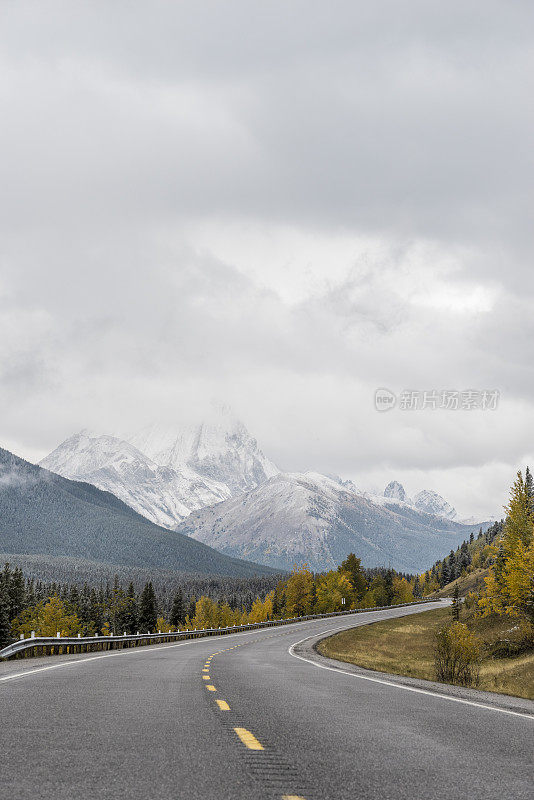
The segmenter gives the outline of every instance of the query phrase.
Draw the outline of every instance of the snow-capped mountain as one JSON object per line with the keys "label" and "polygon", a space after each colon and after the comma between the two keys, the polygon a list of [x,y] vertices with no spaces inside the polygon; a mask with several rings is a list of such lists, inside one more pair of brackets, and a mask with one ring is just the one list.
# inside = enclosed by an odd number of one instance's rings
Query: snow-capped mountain
{"label": "snow-capped mountain", "polygon": [[83,431],[69,438],[41,462],[41,466],[64,477],[90,483],[113,494],[150,520],[165,527],[172,528],[193,510],[227,499],[232,495],[227,485],[203,477],[186,466],[171,468],[157,464],[129,443],[113,436],[92,434],[87,431]]}
{"label": "snow-capped mountain", "polygon": [[457,512],[444,498],[435,491],[427,490],[421,490],[412,500],[414,507],[424,512],[438,516],[444,517],[451,520],[457,518]]}
{"label": "snow-capped mountain", "polygon": [[376,502],[381,504],[392,505],[399,503],[405,504],[422,512],[450,520],[455,520],[469,524],[473,520],[459,520],[455,509],[441,495],[434,491],[430,490],[422,490],[415,495],[412,499],[408,497],[404,488],[398,481],[393,480],[386,487],[383,493],[384,500],[368,495]]}
{"label": "snow-capped mountain", "polygon": [[43,460],[40,465],[67,478],[85,481],[112,493],[150,520],[165,527],[173,528],[193,510],[220,502],[257,485],[278,472],[277,468],[265,458],[246,428],[225,408],[213,413],[209,420],[192,427],[171,429],[155,425],[125,439],[116,436],[96,434],[85,430],[67,439]]}
{"label": "snow-capped mountain", "polygon": [[316,570],[329,569],[353,551],[368,565],[390,565],[405,571],[421,570],[457,545],[481,524],[477,522],[468,527],[453,519],[457,512],[436,492],[422,491],[411,501],[399,481],[391,481],[381,496],[362,492],[352,481],[311,472],[300,474],[282,473],[265,457],[254,438],[228,408],[220,407],[195,425],[169,427],[156,424],[126,435],[105,435],[83,431],[69,438],[41,462],[41,466],[69,479],[82,480],[111,493],[153,522],[189,535],[227,554],[283,569],[306,560]]}
{"label": "snow-capped mountain", "polygon": [[227,554],[288,570],[296,563],[306,562],[314,570],[331,569],[351,552],[355,552],[367,566],[383,565],[406,571],[422,571],[449,550],[458,546],[477,526],[467,526],[421,512],[404,502],[391,505],[374,503],[370,498],[348,488],[343,482],[315,473],[294,474],[280,473],[248,492],[215,505],[194,512],[176,529]]}
{"label": "snow-capped mountain", "polygon": [[202,476],[225,484],[233,494],[253,488],[280,471],[264,456],[257,443],[240,420],[225,405],[213,409],[203,421],[180,429],[159,425],[152,425],[127,437],[129,442],[160,465],[175,468],[186,465]]}
{"label": "snow-capped mountain", "polygon": [[386,487],[384,491],[384,497],[402,501],[407,501],[407,496],[404,487],[397,481],[393,479]]}

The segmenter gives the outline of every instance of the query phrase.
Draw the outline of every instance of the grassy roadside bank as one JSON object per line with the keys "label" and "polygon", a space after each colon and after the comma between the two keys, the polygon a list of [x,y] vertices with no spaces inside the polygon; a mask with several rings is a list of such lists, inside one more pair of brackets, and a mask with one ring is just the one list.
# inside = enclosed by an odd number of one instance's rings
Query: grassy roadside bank
{"label": "grassy roadside bank", "polygon": [[[439,609],[393,620],[388,620],[342,632],[320,642],[317,648],[322,655],[373,670],[429,680],[435,680],[434,665],[434,636],[437,630],[452,619],[450,609]],[[507,694],[534,700],[534,652],[529,652],[515,657],[503,658],[484,656],[481,663],[479,689]],[[491,641],[504,636],[514,629],[514,621],[498,619],[492,621],[484,620],[482,629],[474,632],[484,637],[484,641]]]}

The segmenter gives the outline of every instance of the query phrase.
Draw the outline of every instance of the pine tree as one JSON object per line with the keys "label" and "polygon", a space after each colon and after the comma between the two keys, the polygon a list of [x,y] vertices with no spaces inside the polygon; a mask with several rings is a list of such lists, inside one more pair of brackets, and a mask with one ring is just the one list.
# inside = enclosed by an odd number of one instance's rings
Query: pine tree
{"label": "pine tree", "polygon": [[354,553],[350,553],[347,557],[341,564],[338,569],[339,572],[347,574],[354,588],[355,594],[358,600],[362,598],[367,588],[367,580],[361,568],[361,559],[357,558]]}
{"label": "pine tree", "polygon": [[[534,529],[533,520],[530,514],[530,505],[531,501],[529,485],[532,480],[529,470],[525,481],[519,471],[512,488],[510,501],[507,508],[508,514],[501,539],[497,543],[495,561],[485,579],[486,589],[479,602],[485,613],[509,614],[513,616],[525,616],[534,621]],[[496,527],[495,536],[500,531]]]}
{"label": "pine tree", "polygon": [[528,545],[532,534],[532,519],[530,515],[531,501],[529,491],[520,471],[512,487],[510,500],[506,510],[508,514],[505,525],[503,543],[506,556],[510,555],[518,541],[522,541],[523,545]]}
{"label": "pine tree", "polygon": [[97,635],[101,635],[105,621],[103,611],[103,602],[95,590],[93,589],[90,594],[89,603],[89,619],[93,625]]}
{"label": "pine tree", "polygon": [[384,583],[386,595],[386,605],[391,605],[393,601],[394,590],[393,587],[393,570],[388,569],[384,577]]}
{"label": "pine tree", "polygon": [[6,646],[9,642],[11,638],[10,633],[9,602],[7,594],[4,587],[3,581],[0,581],[0,649]]}
{"label": "pine tree", "polygon": [[146,583],[140,598],[139,619],[139,624],[141,632],[154,632],[157,627],[157,613],[155,593],[151,582]]}
{"label": "pine tree", "polygon": [[19,615],[24,608],[25,602],[26,589],[23,574],[21,569],[17,567],[13,572],[11,578],[9,592],[9,611],[10,619],[13,619]]}
{"label": "pine tree", "polygon": [[191,597],[189,601],[188,614],[190,620],[194,620],[193,619],[195,615],[196,607],[196,601],[194,597]]}
{"label": "pine tree", "polygon": [[114,582],[110,598],[108,602],[109,608],[109,613],[112,631],[114,635],[122,633],[125,627],[126,601],[123,589],[119,581],[118,575],[115,575]]}
{"label": "pine tree", "polygon": [[130,634],[136,634],[138,623],[138,607],[137,598],[134,586],[132,582],[129,583],[125,600],[125,608],[123,616],[123,625],[126,632]]}
{"label": "pine tree", "polygon": [[179,587],[174,596],[173,601],[170,618],[170,624],[175,630],[185,622],[185,609],[182,592]]}

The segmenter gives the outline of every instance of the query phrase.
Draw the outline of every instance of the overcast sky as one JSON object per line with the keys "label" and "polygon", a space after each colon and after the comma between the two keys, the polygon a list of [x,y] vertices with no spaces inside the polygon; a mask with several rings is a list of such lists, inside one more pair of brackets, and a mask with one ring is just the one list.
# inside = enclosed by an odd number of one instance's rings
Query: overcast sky
{"label": "overcast sky", "polygon": [[[423,487],[439,490],[465,515],[500,514],[516,469],[534,461],[532,197],[533,176],[534,6],[530,0],[345,2],[304,0],[141,2],[4,2],[0,11],[0,444],[35,461],[83,426],[106,432],[195,413],[211,397],[230,403],[281,469],[337,473],[367,488],[398,478],[411,493]],[[392,390],[499,389],[498,410],[374,410],[375,388]]]}

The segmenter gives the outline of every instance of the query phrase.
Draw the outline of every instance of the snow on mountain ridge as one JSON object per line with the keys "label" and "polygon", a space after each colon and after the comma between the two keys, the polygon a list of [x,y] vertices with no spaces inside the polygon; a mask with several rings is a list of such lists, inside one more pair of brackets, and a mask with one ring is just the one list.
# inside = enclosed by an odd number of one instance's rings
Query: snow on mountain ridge
{"label": "snow on mountain ridge", "polygon": [[205,422],[180,428],[153,424],[127,439],[84,430],[68,438],[41,462],[41,466],[71,479],[86,481],[112,493],[152,521],[172,529],[193,510],[219,502],[256,486],[279,472],[265,457],[243,424],[226,409],[218,408]]}
{"label": "snow on mountain ridge", "polygon": [[423,571],[447,550],[459,545],[473,529],[452,521],[422,513],[403,502],[377,504],[370,497],[348,490],[341,482],[317,473],[280,473],[245,494],[194,512],[176,530],[214,547],[224,553],[288,570],[296,563],[306,562],[312,569],[320,571],[333,568],[350,552],[356,552],[366,566],[389,565],[405,571]]}
{"label": "snow on mountain ridge", "polygon": [[457,512],[443,497],[436,492],[431,490],[422,490],[412,499],[413,506],[419,510],[436,516],[440,516],[451,520],[457,518]]}
{"label": "snow on mountain ridge", "polygon": [[276,475],[279,471],[275,465],[266,458],[257,443],[240,420],[235,417],[227,407],[222,407],[211,413],[204,421],[179,429],[158,424],[149,426],[127,437],[128,441],[159,464],[174,467],[187,465],[203,476],[227,484],[233,494],[253,488],[268,478]]}
{"label": "snow on mountain ridge", "polygon": [[114,494],[141,514],[157,524],[172,528],[193,510],[227,499],[231,496],[230,490],[223,484],[203,477],[185,465],[176,469],[159,465],[132,445],[114,436],[91,434],[87,431],[82,431],[66,440],[41,462],[41,466],[70,479],[85,481]]}
{"label": "snow on mountain ridge", "polygon": [[407,501],[407,496],[403,486],[397,481],[393,479],[386,487],[384,491],[384,497],[395,499],[402,501]]}

